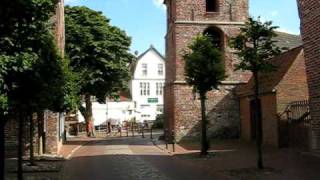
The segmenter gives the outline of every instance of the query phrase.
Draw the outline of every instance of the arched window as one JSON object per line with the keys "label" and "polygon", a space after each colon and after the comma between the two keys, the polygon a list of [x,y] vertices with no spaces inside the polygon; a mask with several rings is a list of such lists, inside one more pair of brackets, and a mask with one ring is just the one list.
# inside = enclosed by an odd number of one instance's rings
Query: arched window
{"label": "arched window", "polygon": [[209,12],[217,12],[218,10],[218,1],[220,0],[206,0],[206,11]]}
{"label": "arched window", "polygon": [[209,36],[212,40],[213,45],[222,50],[224,46],[224,34],[222,30],[216,27],[210,27],[206,29],[203,34],[206,36]]}

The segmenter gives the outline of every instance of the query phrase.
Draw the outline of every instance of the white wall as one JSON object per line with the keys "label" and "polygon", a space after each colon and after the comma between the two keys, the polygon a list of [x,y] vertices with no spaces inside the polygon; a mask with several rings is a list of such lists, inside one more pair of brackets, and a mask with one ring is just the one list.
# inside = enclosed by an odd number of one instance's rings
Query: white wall
{"label": "white wall", "polygon": [[[122,123],[123,121],[127,121],[131,120],[134,116],[134,106],[133,102],[109,102],[106,104],[101,104],[97,102],[93,102],[92,104],[94,123],[94,125],[99,125],[103,123],[108,119],[113,119],[112,123],[115,123],[115,121]],[[84,123],[84,117],[82,116],[80,112],[78,112],[79,121]],[[131,115],[130,113],[131,110]]]}

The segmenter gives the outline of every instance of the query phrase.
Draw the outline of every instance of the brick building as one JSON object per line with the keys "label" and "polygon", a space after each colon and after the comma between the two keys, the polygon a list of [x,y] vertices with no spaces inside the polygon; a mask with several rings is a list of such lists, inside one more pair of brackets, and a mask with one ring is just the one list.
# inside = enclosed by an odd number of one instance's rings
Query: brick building
{"label": "brick building", "polygon": [[[171,132],[175,129],[175,136],[178,141],[199,136],[200,106],[200,102],[192,93],[192,88],[187,85],[185,81],[184,70],[184,61],[182,56],[188,45],[196,35],[203,34],[208,34],[214,37],[223,51],[225,67],[228,77],[223,83],[218,91],[212,91],[208,93],[207,108],[209,135],[212,137],[235,137],[239,135],[239,107],[238,100],[235,94],[235,88],[241,84],[247,83],[251,75],[248,72],[234,71],[234,66],[238,61],[233,49],[228,46],[228,38],[237,35],[240,29],[245,23],[248,17],[248,0],[170,0],[164,0],[167,7],[167,24],[166,47],[166,82],[164,100],[165,127]],[[278,33],[279,46],[293,48],[301,44],[300,37],[284,33]]]}
{"label": "brick building", "polygon": [[[288,144],[288,129],[283,129],[288,127],[284,125],[289,124],[286,112],[291,104],[298,101],[303,102],[309,99],[304,55],[302,47],[298,47],[281,54],[270,61],[277,67],[276,71],[268,73],[259,74],[260,88],[260,92],[262,114],[263,132],[263,143],[279,147]],[[256,133],[254,117],[254,102],[253,98],[254,92],[254,81],[252,77],[247,84],[239,86],[237,89],[237,94],[240,100],[241,138],[248,141],[254,140]],[[292,142],[291,144],[297,145],[299,142]],[[305,136],[304,142],[307,142],[307,136]],[[289,139],[293,141],[293,137]],[[279,122],[281,121],[287,121],[285,122]],[[283,131],[280,130],[282,127]],[[300,134],[301,138],[302,134]]]}
{"label": "brick building", "polygon": [[301,31],[304,43],[304,47],[306,60],[307,77],[308,81],[310,97],[310,106],[312,119],[311,128],[311,149],[316,150],[320,150],[320,87],[320,33],[320,0],[296,0],[298,1],[300,17],[301,21]]}
{"label": "brick building", "polygon": [[192,88],[187,85],[185,81],[184,70],[184,63],[182,57],[184,51],[195,36],[199,34],[209,34],[215,37],[224,53],[225,68],[229,78],[224,82],[219,91],[213,91],[208,93],[207,110],[209,125],[209,136],[216,136],[224,135],[233,136],[237,136],[239,120],[239,112],[237,99],[234,93],[234,88],[239,84],[247,82],[249,73],[234,72],[233,68],[237,60],[236,56],[227,44],[228,37],[236,35],[245,22],[248,17],[248,0],[227,1],[227,0],[214,1],[198,0],[166,0],[165,3],[167,7],[167,24],[166,47],[166,56],[167,60],[166,65],[166,79],[165,94],[164,98],[165,102],[165,127],[171,131],[175,129],[175,136],[178,141],[199,136],[200,101],[192,95]]}

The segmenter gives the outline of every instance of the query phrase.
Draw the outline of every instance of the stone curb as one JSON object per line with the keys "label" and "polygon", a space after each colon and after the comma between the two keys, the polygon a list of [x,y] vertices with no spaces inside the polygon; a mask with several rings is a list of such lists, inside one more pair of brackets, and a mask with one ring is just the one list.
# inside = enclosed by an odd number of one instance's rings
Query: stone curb
{"label": "stone curb", "polygon": [[167,148],[162,148],[158,143],[161,141],[153,139],[151,141],[155,147],[156,147],[162,151],[170,155],[171,156],[175,155],[175,153],[170,151],[171,150],[165,149]]}

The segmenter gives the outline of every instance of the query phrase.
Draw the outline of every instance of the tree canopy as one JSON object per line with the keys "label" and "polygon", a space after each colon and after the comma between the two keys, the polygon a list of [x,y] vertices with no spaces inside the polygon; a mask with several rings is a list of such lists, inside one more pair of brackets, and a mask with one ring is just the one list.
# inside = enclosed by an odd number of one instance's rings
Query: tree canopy
{"label": "tree canopy", "polygon": [[128,66],[133,59],[133,55],[129,54],[129,48],[132,40],[127,36],[125,32],[116,27],[109,24],[109,20],[100,12],[95,11],[85,7],[71,7],[67,6],[65,9],[66,25],[66,52],[70,59],[70,64],[73,70],[78,73],[81,78],[79,80],[81,95],[88,94],[98,97],[97,98],[104,103],[106,96],[118,91],[126,86],[130,76],[129,70]]}
{"label": "tree canopy", "polygon": [[225,73],[222,54],[218,48],[213,44],[211,38],[208,36],[204,36],[200,35],[202,36],[197,36],[189,46],[191,52],[184,54],[185,66],[185,72],[186,80],[189,85],[193,86],[195,92],[201,93],[205,93],[213,89],[217,89],[220,82],[226,78]]}
{"label": "tree canopy", "polygon": [[236,50],[238,55],[240,59],[240,63],[236,67],[236,69],[247,70],[253,72],[254,88],[254,119],[256,123],[255,127],[257,134],[256,140],[257,146],[257,167],[260,169],[264,168],[262,154],[262,136],[263,136],[261,103],[259,97],[259,73],[264,72],[271,72],[277,68],[271,63],[270,59],[277,55],[281,54],[281,49],[276,45],[276,41],[274,39],[277,35],[274,30],[278,28],[272,25],[272,21],[261,22],[259,17],[256,21],[254,18],[249,18],[244,27],[240,29],[240,33],[238,36],[231,38],[230,45]]}
{"label": "tree canopy", "polygon": [[277,46],[275,40],[274,40],[277,35],[275,31],[278,27],[276,26],[272,26],[272,22],[270,21],[265,22],[261,22],[259,17],[256,21],[254,18],[249,18],[244,27],[242,27],[238,36],[231,38],[230,43],[231,47],[237,50],[237,54],[240,59],[240,63],[236,67],[236,69],[246,70],[260,72],[272,71],[275,67],[270,63],[269,59],[281,53],[282,49]]}
{"label": "tree canopy", "polygon": [[[67,66],[68,62],[63,60],[60,56],[56,47],[54,39],[53,30],[54,23],[55,2],[51,0],[6,0],[0,8],[0,79],[1,83],[0,88],[1,98],[1,104],[4,109],[6,104],[11,108],[23,105],[30,110],[35,111],[49,109],[59,111],[65,108],[69,103],[65,101],[67,99],[65,95],[67,86],[65,86],[70,79],[65,75],[69,73]],[[68,95],[71,96],[70,92]]]}
{"label": "tree canopy", "polygon": [[189,46],[190,51],[183,56],[185,61],[185,74],[187,83],[191,86],[193,86],[193,91],[199,93],[200,97],[201,105],[201,115],[202,119],[201,124],[201,144],[202,146],[201,151],[201,155],[207,155],[210,144],[207,138],[207,127],[206,108],[205,104],[207,92],[214,89],[218,89],[218,86],[222,83],[220,82],[226,78],[225,73],[222,54],[218,47],[213,43],[213,39],[209,36],[200,35],[196,37]]}

